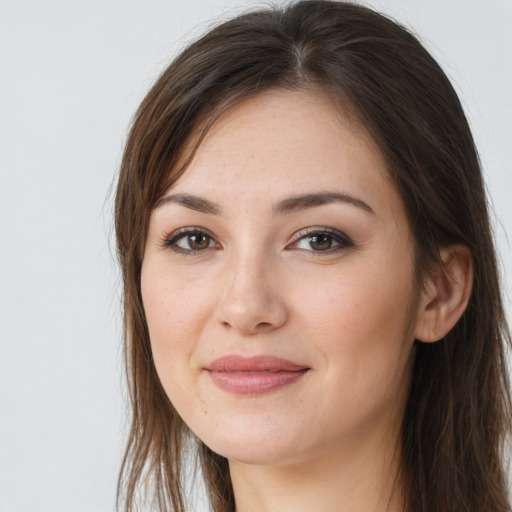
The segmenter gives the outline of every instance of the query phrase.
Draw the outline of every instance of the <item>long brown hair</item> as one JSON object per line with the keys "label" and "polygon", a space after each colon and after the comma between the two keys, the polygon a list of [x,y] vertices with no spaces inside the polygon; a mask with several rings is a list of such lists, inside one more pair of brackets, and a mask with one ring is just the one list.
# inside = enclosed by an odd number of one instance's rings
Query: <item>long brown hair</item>
{"label": "long brown hair", "polygon": [[510,429],[511,406],[505,352],[510,340],[500,296],[499,278],[479,160],[463,109],[447,77],[417,39],[406,29],[386,17],[355,3],[309,0],[243,14],[216,27],[185,49],[160,76],[138,109],[129,134],[120,171],[115,206],[115,226],[124,287],[125,362],[132,413],[131,425],[118,485],[118,507],[132,512],[139,491],[153,498],[158,510],[186,511],[183,470],[189,452],[198,453],[212,508],[217,512],[233,512],[234,500],[227,461],[192,436],[165,394],[155,371],[140,290],[140,276],[149,219],[153,206],[184,171],[176,165],[192,135],[200,126],[204,135],[220,113],[250,96],[272,88],[328,92],[336,106],[350,111],[376,140],[406,206],[413,230],[417,275],[419,284],[438,260],[439,247],[457,242],[470,248],[474,262],[474,284],[470,304],[455,328],[439,342],[431,344],[416,343],[412,381],[402,427],[401,446],[405,510],[416,512],[504,512],[510,509],[503,460],[503,444]]}

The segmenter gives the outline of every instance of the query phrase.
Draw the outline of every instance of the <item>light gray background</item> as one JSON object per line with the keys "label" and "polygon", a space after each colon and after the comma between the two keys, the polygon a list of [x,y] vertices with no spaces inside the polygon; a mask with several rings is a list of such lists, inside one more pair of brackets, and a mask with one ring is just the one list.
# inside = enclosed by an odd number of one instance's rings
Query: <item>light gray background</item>
{"label": "light gray background", "polygon": [[[116,270],[108,240],[111,226],[111,202],[107,194],[120,159],[129,120],[148,87],[180,47],[207,27],[206,20],[224,18],[257,2],[217,0],[162,1],[154,0],[0,0],[0,229],[0,512],[100,512],[113,510],[116,474],[122,445],[123,409],[120,363],[120,320]],[[512,0],[375,0],[369,3],[414,28],[450,75],[466,107],[481,155],[496,215],[496,233],[502,260],[507,268],[506,287],[510,295],[512,252],[506,233],[512,233],[512,30]]]}

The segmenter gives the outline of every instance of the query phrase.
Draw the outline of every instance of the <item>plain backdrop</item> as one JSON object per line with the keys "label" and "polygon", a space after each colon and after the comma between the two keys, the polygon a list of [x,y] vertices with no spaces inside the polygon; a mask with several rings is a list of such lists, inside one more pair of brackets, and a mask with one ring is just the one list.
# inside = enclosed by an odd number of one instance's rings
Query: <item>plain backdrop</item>
{"label": "plain backdrop", "polygon": [[[116,476],[122,447],[124,411],[120,348],[120,318],[118,279],[111,236],[111,196],[108,192],[118,167],[130,119],[149,86],[179,49],[207,28],[209,19],[220,20],[259,3],[221,0],[60,0],[0,0],[0,245],[0,512],[105,512],[113,510]],[[478,145],[495,211],[494,223],[509,297],[512,286],[512,253],[507,234],[512,232],[512,0],[375,0],[368,3],[413,28],[450,76],[465,106]],[[510,319],[511,301],[506,299]]]}

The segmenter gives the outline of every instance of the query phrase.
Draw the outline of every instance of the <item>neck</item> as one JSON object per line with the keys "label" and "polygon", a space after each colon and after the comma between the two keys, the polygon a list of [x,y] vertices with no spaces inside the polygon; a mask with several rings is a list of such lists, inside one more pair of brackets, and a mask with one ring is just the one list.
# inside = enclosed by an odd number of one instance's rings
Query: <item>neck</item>
{"label": "neck", "polygon": [[335,453],[318,453],[312,458],[304,459],[300,462],[272,466],[244,464],[238,461],[230,461],[230,470],[236,504],[236,512],[280,512],[284,510],[293,510],[297,512],[316,510],[328,510],[334,512],[398,512],[402,510],[402,486],[399,478],[400,454],[398,448],[398,435],[384,437],[380,436],[360,436],[347,442],[347,446]]}

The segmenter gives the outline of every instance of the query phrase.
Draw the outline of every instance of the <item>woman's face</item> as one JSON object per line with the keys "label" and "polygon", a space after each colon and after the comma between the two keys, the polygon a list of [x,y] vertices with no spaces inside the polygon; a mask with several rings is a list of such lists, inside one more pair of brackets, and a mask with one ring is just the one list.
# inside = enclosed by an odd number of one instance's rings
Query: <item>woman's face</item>
{"label": "woman's face", "polygon": [[232,109],[215,123],[187,170],[152,212],[141,277],[142,295],[156,368],[168,397],[191,430],[214,451],[234,460],[259,464],[295,463],[321,456],[335,456],[358,447],[376,445],[395,433],[403,412],[408,383],[416,317],[416,298],[410,229],[402,201],[392,183],[379,150],[360,127],[343,119],[324,96],[281,90],[263,93]]}

